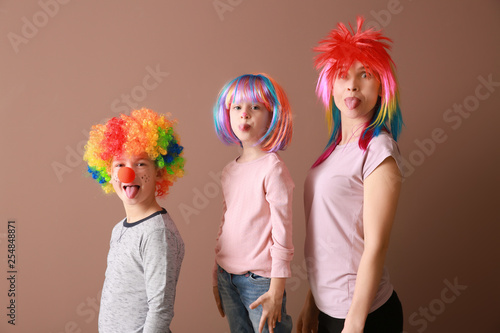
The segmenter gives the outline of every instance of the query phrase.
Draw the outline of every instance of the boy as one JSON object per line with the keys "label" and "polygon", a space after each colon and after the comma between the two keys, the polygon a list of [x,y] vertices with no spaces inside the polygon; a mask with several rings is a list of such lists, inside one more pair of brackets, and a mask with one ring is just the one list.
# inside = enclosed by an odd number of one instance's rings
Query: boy
{"label": "boy", "polygon": [[115,226],[112,232],[105,279],[102,293],[99,317],[99,332],[104,333],[120,332],[170,332],[169,326],[172,320],[176,286],[184,254],[184,243],[174,223],[165,209],[159,205],[156,198],[167,194],[169,188],[178,178],[183,176],[184,159],[181,155],[183,147],[179,145],[179,139],[173,128],[174,122],[148,109],[134,110],[130,116],[124,115],[110,119],[106,124],[93,126],[85,150],[84,159],[88,164],[88,171],[99,182],[106,193],[115,192],[122,201],[125,209],[126,217]]}

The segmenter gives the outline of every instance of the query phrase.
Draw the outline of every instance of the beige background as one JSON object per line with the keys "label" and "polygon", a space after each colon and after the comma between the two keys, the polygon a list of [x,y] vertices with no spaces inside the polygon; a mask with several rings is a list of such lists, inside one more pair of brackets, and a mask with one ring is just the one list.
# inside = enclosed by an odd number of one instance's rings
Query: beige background
{"label": "beige background", "polygon": [[[177,117],[186,159],[186,176],[176,184],[167,199],[161,202],[174,218],[185,241],[187,250],[181,273],[172,328],[176,332],[229,332],[226,320],[219,317],[212,296],[210,275],[213,262],[214,240],[221,215],[220,188],[214,177],[239,152],[220,143],[213,132],[211,109],[220,88],[228,80],[248,72],[267,72],[283,85],[290,98],[295,117],[295,131],[291,147],[282,154],[296,184],[294,207],[294,239],[296,251],[288,287],[288,309],[296,322],[307,288],[303,258],[304,224],[302,199],[305,174],[328,140],[321,107],[314,94],[317,74],[312,64],[312,48],[339,21],[355,21],[356,14],[363,14],[371,25],[381,27],[395,42],[392,54],[398,68],[405,125],[400,144],[407,171],[388,258],[392,280],[404,305],[406,332],[496,332],[500,331],[498,276],[500,272],[498,242],[500,232],[498,208],[499,163],[498,134],[500,95],[500,1],[428,1],[420,0],[334,1],[244,1],[240,0],[196,1],[134,1],[0,0],[0,156],[0,332],[97,332],[97,300],[102,287],[111,228],[125,215],[119,198],[102,194],[97,184],[88,177],[80,153],[91,125],[134,107],[146,106],[160,112],[171,112]],[[16,326],[7,325],[7,220],[15,219],[17,226]],[[459,284],[462,289],[451,291],[447,284]]]}

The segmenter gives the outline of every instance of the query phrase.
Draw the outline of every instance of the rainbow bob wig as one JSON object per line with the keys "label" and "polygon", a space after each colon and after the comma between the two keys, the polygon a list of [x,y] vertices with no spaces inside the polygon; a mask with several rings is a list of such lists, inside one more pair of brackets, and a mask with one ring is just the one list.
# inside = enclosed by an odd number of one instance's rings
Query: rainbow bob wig
{"label": "rainbow bob wig", "polygon": [[232,103],[237,103],[242,101],[262,103],[272,114],[270,125],[268,130],[258,142],[264,151],[269,152],[275,152],[279,150],[285,150],[291,140],[292,134],[292,115],[287,96],[281,86],[276,81],[266,74],[262,73],[258,74],[247,74],[236,78],[225,85],[220,92],[213,110],[215,128],[217,135],[221,141],[227,144],[242,144],[231,129],[229,112]]}
{"label": "rainbow bob wig", "polygon": [[381,96],[376,104],[373,118],[365,127],[359,141],[359,147],[365,151],[371,139],[379,134],[382,129],[390,133],[395,141],[399,136],[403,122],[399,102],[399,94],[397,81],[395,73],[395,65],[389,54],[391,40],[373,29],[362,30],[364,19],[358,16],[357,21],[357,32],[349,25],[351,31],[342,23],[337,24],[337,29],[333,29],[325,39],[320,41],[318,46],[313,50],[319,53],[315,58],[315,66],[320,72],[316,90],[317,94],[327,109],[327,121],[331,135],[325,150],[312,167],[317,166],[329,156],[341,139],[341,126],[340,111],[335,104],[333,98],[333,90],[334,82],[338,75],[349,69],[355,61],[359,61],[381,84]]}
{"label": "rainbow bob wig", "polygon": [[111,118],[104,125],[99,124],[92,127],[83,158],[88,163],[88,171],[101,186],[106,193],[114,192],[111,182],[111,168],[113,157],[119,157],[125,155],[133,156],[145,153],[155,162],[157,168],[164,169],[163,178],[156,183],[156,196],[160,197],[167,194],[170,186],[184,174],[184,159],[182,155],[183,148],[179,143],[179,138],[173,128],[176,121],[167,119],[169,115],[160,115],[151,110],[143,109],[131,111],[130,116],[122,114],[118,117]]}

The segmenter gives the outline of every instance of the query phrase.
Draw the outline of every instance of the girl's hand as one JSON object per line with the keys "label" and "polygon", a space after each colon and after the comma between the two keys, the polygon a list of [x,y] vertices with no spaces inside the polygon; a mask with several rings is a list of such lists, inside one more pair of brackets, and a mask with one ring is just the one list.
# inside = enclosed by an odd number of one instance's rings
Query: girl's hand
{"label": "girl's hand", "polygon": [[262,295],[254,302],[250,305],[250,309],[254,309],[261,305],[262,305],[263,310],[261,318],[259,325],[259,333],[261,333],[267,320],[268,328],[270,333],[274,333],[274,329],[276,324],[276,321],[281,322],[281,310],[282,306],[283,292],[274,292],[270,287],[270,290]]}
{"label": "girl's hand", "polygon": [[220,296],[217,285],[213,287],[213,292],[216,304],[220,314],[223,317],[225,317],[225,315],[224,311],[222,307],[222,303],[220,297]]}
{"label": "girl's hand", "polygon": [[297,333],[316,333],[318,330],[318,322],[319,310],[316,306],[314,299],[310,290],[309,290],[302,310],[299,316],[297,326]]}

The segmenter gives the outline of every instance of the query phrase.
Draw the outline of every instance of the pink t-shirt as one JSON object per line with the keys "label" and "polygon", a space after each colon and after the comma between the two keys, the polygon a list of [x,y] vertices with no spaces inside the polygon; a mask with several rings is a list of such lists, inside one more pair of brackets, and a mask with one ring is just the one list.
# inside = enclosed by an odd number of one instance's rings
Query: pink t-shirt
{"label": "pink t-shirt", "polygon": [[[304,197],[307,229],[305,247],[305,256],[308,266],[308,277],[316,304],[321,311],[334,318],[345,318],[351,304],[356,281],[357,272],[364,247],[363,216],[363,184],[366,177],[388,157],[394,157],[401,172],[402,165],[399,150],[396,143],[387,133],[383,132],[371,140],[365,153],[359,147],[357,141],[336,147],[329,157],[320,165],[310,170],[305,182]],[[376,296],[369,312],[374,311],[388,300],[394,290],[385,266]]]}
{"label": "pink t-shirt", "polygon": [[[231,274],[244,274],[250,271],[258,275],[266,277],[291,277],[290,263],[293,257],[294,249],[292,241],[292,200],[294,184],[284,163],[276,153],[269,153],[264,156],[253,161],[242,163],[235,161],[230,162],[223,170],[221,179],[223,192],[223,216],[218,235],[215,250],[215,262]],[[217,282],[216,272],[214,272],[214,286]]]}

